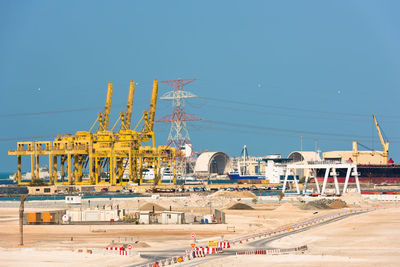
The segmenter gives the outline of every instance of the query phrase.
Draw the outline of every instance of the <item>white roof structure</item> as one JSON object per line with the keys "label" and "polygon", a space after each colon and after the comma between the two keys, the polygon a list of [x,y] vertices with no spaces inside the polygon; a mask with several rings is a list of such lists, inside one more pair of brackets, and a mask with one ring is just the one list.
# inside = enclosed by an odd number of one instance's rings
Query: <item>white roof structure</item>
{"label": "white roof structure", "polygon": [[293,162],[302,162],[307,161],[305,162],[316,161],[321,161],[321,159],[317,152],[311,151],[295,151],[289,154],[288,158],[293,159]]}
{"label": "white roof structure", "polygon": [[223,152],[204,152],[197,158],[196,163],[194,168],[194,172],[198,174],[203,173],[203,174],[216,173],[219,175],[225,174],[228,170],[230,166],[230,160],[228,155]]}

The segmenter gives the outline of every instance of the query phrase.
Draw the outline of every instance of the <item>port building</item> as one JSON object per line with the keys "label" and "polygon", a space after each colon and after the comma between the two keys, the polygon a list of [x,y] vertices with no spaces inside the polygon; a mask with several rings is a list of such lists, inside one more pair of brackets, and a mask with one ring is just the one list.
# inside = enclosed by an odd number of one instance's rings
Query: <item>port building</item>
{"label": "port building", "polygon": [[196,161],[194,171],[195,174],[200,177],[206,177],[210,176],[225,175],[229,170],[231,166],[231,161],[229,157],[226,153],[222,152],[204,152],[199,155]]}

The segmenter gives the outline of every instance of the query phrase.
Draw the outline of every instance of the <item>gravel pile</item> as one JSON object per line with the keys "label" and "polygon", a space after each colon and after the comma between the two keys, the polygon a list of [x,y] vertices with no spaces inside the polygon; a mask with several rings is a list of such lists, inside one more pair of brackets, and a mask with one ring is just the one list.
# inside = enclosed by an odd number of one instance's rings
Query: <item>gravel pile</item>
{"label": "gravel pile", "polygon": [[235,198],[256,198],[257,196],[253,193],[249,191],[217,191],[217,192],[212,194],[211,196],[214,197],[218,197]]}
{"label": "gravel pile", "polygon": [[329,205],[330,208],[333,209],[338,209],[347,207],[346,201],[345,203],[343,200],[336,200],[334,201],[330,204]]}
{"label": "gravel pile", "polygon": [[255,209],[250,206],[246,204],[241,203],[237,203],[228,208],[230,210],[252,210]]}
{"label": "gravel pile", "polygon": [[343,208],[347,206],[345,202],[341,200],[329,199],[318,199],[320,200],[311,201],[300,206],[301,209],[309,210],[314,209],[334,209]]}

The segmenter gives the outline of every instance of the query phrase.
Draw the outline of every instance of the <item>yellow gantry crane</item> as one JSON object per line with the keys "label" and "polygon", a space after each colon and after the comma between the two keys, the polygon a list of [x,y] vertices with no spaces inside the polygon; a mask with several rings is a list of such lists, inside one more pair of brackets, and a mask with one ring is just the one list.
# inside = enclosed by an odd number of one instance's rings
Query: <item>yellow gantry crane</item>
{"label": "yellow gantry crane", "polygon": [[[158,80],[154,80],[149,111],[145,110],[135,129],[131,130],[135,85],[134,81],[130,81],[128,100],[126,111],[121,113],[113,128],[109,131],[109,124],[113,91],[113,86],[111,82],[108,83],[106,102],[104,112],[99,113],[97,118],[89,131],[79,131],[74,135],[59,136],[53,141],[43,141],[17,142],[17,150],[9,150],[8,155],[16,155],[18,162],[17,179],[19,184],[30,184],[22,181],[21,156],[30,156],[31,170],[31,180],[40,179],[39,156],[48,156],[49,166],[49,184],[92,184],[125,185],[129,183],[143,184],[143,169],[154,169],[154,178],[147,181],[156,184],[161,182],[160,173],[160,167],[169,168],[175,171],[175,152],[173,148],[163,146],[157,147],[155,142],[154,123],[158,91]],[[119,121],[121,126],[117,132],[113,131]],[[98,131],[92,131],[98,122]],[[142,129],[137,131],[141,123]]]}
{"label": "yellow gantry crane", "polygon": [[353,153],[352,153],[356,163],[357,161],[358,163],[358,157],[362,154],[374,155],[377,154],[382,156],[382,164],[386,164],[388,163],[389,153],[389,141],[384,138],[380,127],[374,114],[372,114],[375,125],[379,136],[382,147],[382,152],[374,151],[365,152],[361,151],[358,150],[358,145],[357,141],[353,141]]}

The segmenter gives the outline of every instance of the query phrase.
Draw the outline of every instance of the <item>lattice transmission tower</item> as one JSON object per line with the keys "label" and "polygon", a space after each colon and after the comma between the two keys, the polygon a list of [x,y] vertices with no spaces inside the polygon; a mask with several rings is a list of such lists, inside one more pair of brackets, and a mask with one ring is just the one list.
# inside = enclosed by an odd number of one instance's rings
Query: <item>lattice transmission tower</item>
{"label": "lattice transmission tower", "polygon": [[171,124],[170,130],[167,142],[167,146],[175,147],[177,154],[177,171],[182,175],[193,170],[193,167],[191,163],[194,155],[193,147],[190,138],[186,122],[189,121],[197,121],[201,119],[191,114],[185,113],[184,99],[198,97],[194,94],[183,90],[184,86],[196,80],[197,79],[179,79],[177,80],[162,81],[160,82],[173,87],[173,90],[164,94],[160,99],[172,101],[172,105],[173,109],[171,113],[164,116],[157,121],[162,122],[170,122]]}

